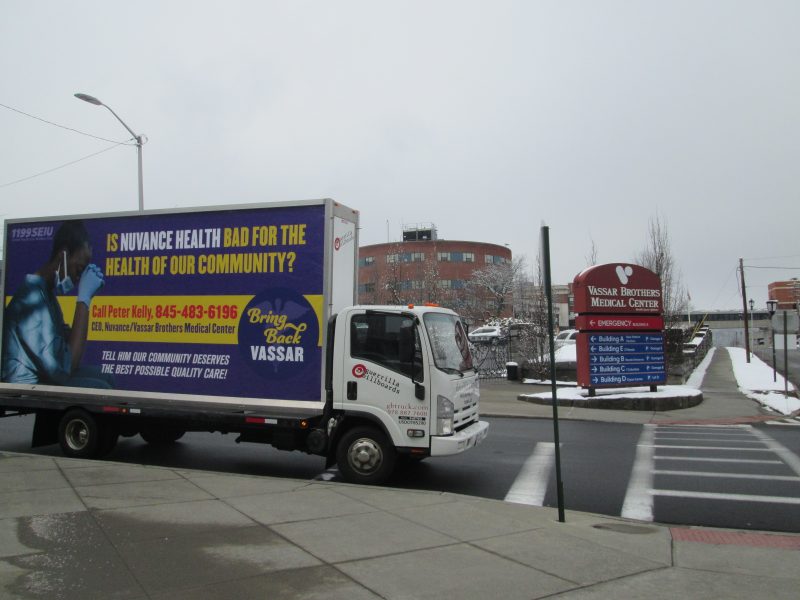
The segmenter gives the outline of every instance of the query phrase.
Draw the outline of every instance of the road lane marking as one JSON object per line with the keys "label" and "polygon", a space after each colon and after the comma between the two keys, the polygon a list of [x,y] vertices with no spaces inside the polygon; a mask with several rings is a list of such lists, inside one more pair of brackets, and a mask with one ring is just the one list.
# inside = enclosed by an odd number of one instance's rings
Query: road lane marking
{"label": "road lane marking", "polygon": [[652,493],[654,462],[654,452],[655,424],[644,424],[637,448],[631,475],[622,508],[621,516],[632,519],[647,521],[653,521],[653,497]]}
{"label": "road lane marking", "polygon": [[796,504],[800,505],[800,498],[773,496],[769,496],[737,494],[686,491],[680,490],[668,490],[652,489],[648,491],[654,495],[684,498],[707,499],[736,501],[769,503],[786,504]]}
{"label": "road lane marking", "polygon": [[757,428],[751,428],[753,435],[757,437],[773,452],[793,470],[798,475],[800,475],[800,458],[790,450],[784,446],[767,434]]}
{"label": "road lane marking", "polygon": [[695,476],[697,477],[747,479],[763,480],[786,481],[800,482],[800,477],[796,476],[765,475],[759,474],[737,473],[706,472],[696,471],[660,470],[655,470],[653,474],[660,475],[665,475],[686,476],[690,477]]}
{"label": "road lane marking", "polygon": [[695,442],[699,441],[718,442],[731,442],[735,441],[742,444],[759,444],[763,445],[763,442],[756,440],[748,440],[743,438],[739,440],[715,438],[699,437],[670,437],[658,436],[656,441],[660,442],[665,441],[690,441]]}
{"label": "road lane marking", "polygon": [[711,446],[699,446],[677,445],[662,445],[654,444],[652,448],[673,449],[709,450],[731,451],[752,452],[774,452],[769,448],[751,448],[733,447]]}
{"label": "road lane marking", "polygon": [[541,442],[536,444],[534,452],[528,457],[511,487],[505,497],[505,501],[536,506],[543,506],[544,499],[549,483],[551,470],[554,464],[555,444],[551,442]]}
{"label": "road lane marking", "polygon": [[677,456],[655,456],[655,460],[669,460],[684,461],[707,462],[723,462],[732,463],[755,464],[783,464],[783,462],[779,460],[738,459],[699,457]]}
{"label": "road lane marking", "polygon": [[698,431],[696,430],[711,429],[724,429],[728,430],[733,429],[744,429],[750,427],[750,425],[744,424],[716,424],[694,425],[691,424],[687,425],[659,425],[659,429],[663,430],[670,429],[684,429]]}
{"label": "road lane marking", "polygon": [[660,431],[657,433],[658,437],[671,436],[689,436],[695,438],[704,438],[711,435],[721,438],[728,439],[745,439],[751,436],[749,433],[743,430],[741,430],[734,432],[727,432],[718,430],[704,431],[694,429],[696,430],[680,430]]}

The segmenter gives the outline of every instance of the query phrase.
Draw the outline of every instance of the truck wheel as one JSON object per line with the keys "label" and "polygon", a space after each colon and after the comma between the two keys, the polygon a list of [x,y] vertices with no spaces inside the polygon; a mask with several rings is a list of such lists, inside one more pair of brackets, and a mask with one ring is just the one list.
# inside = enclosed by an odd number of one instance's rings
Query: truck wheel
{"label": "truck wheel", "polygon": [[340,440],[337,447],[337,459],[338,467],[345,480],[352,483],[365,484],[380,484],[386,481],[393,471],[396,460],[396,451],[382,432],[372,427],[356,427],[345,433]]}
{"label": "truck wheel", "polygon": [[142,429],[140,433],[141,437],[149,444],[160,445],[165,445],[174,443],[180,439],[185,434],[185,430],[182,430],[175,428],[154,426]]}
{"label": "truck wheel", "polygon": [[68,410],[59,421],[58,436],[59,443],[65,456],[73,458],[94,458],[101,447],[100,428],[96,419],[88,412],[82,409],[77,408]]}

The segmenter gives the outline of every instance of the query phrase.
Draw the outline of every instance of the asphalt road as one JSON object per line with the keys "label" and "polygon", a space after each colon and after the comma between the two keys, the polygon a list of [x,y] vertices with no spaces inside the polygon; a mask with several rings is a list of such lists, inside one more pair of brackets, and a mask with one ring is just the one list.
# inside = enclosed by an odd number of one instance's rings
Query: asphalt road
{"label": "asphalt road", "polygon": [[[561,421],[560,428],[562,478],[566,509],[677,524],[778,531],[800,532],[800,521],[797,517],[800,500],[800,426],[671,427],[580,421]],[[476,449],[459,456],[429,459],[417,464],[400,467],[388,485],[399,488],[435,490],[553,507],[557,506],[552,421],[541,419],[492,418],[489,438]],[[325,472],[323,459],[296,452],[284,452],[257,444],[235,444],[235,435],[189,433],[171,448],[149,446],[138,437],[122,439],[107,459],[122,462],[312,480],[339,480],[335,467]],[[58,445],[32,450],[29,445],[33,417],[0,418],[0,450],[60,456]]]}

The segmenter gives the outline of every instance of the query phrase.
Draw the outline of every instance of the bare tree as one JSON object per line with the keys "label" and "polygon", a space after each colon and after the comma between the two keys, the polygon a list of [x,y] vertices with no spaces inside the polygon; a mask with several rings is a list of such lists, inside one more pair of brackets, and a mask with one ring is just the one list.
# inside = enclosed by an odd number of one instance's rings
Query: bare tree
{"label": "bare tree", "polygon": [[688,302],[688,295],[681,281],[680,273],[676,265],[672,254],[669,234],[667,226],[658,214],[650,219],[646,244],[644,248],[635,258],[635,262],[651,270],[660,277],[662,294],[664,325],[665,329],[666,361],[668,371],[671,363],[682,360],[681,350],[683,346],[684,333],[676,327],[684,312]]}
{"label": "bare tree", "polygon": [[541,260],[541,256],[537,256],[536,267],[527,303],[527,311],[525,315],[525,320],[528,326],[520,331],[519,342],[519,349],[524,358],[524,370],[529,372],[534,378],[545,379],[550,377],[549,368],[550,361],[549,350],[549,319],[546,290],[544,283],[544,275]]}
{"label": "bare tree", "polygon": [[430,253],[425,253],[424,263],[421,268],[421,279],[426,300],[438,304],[443,304],[447,301],[447,296],[442,288],[440,276],[437,246],[435,240],[430,242],[432,244]]}
{"label": "bare tree", "polygon": [[590,237],[591,241],[590,253],[585,258],[588,266],[593,266],[597,265],[598,261],[598,251],[596,243],[594,239]]}
{"label": "bare tree", "polygon": [[647,238],[645,247],[634,257],[634,262],[649,269],[658,275],[661,280],[665,327],[668,328],[672,327],[683,317],[688,301],[688,294],[682,282],[680,272],[673,257],[667,224],[662,221],[658,214],[650,219]]}
{"label": "bare tree", "polygon": [[500,317],[512,301],[514,288],[520,276],[524,275],[526,267],[525,257],[521,256],[512,259],[510,263],[489,264],[482,268],[474,271],[467,285],[468,290],[472,291],[478,296],[489,300],[487,308],[489,318],[496,318]]}
{"label": "bare tree", "polygon": [[377,285],[376,295],[378,302],[387,304],[398,305],[407,304],[403,287],[406,276],[402,247],[398,242],[390,249],[385,258],[387,261],[387,267],[382,273],[379,281]]}

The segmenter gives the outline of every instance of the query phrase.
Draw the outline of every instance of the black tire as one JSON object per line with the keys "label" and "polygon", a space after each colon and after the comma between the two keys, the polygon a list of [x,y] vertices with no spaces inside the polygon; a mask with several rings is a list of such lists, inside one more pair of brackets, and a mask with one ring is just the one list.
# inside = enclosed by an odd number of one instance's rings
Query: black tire
{"label": "black tire", "polygon": [[353,428],[345,433],[340,439],[337,446],[337,462],[339,470],[345,480],[351,483],[379,485],[385,482],[393,472],[397,457],[396,451],[384,434],[374,427],[363,426]]}
{"label": "black tire", "polygon": [[101,429],[96,418],[90,413],[78,407],[67,411],[60,420],[58,430],[58,437],[59,443],[65,456],[73,458],[96,458],[101,448]]}
{"label": "black tire", "polygon": [[186,434],[185,430],[162,426],[153,426],[144,428],[140,432],[141,437],[149,444],[154,445],[164,445],[173,444]]}

